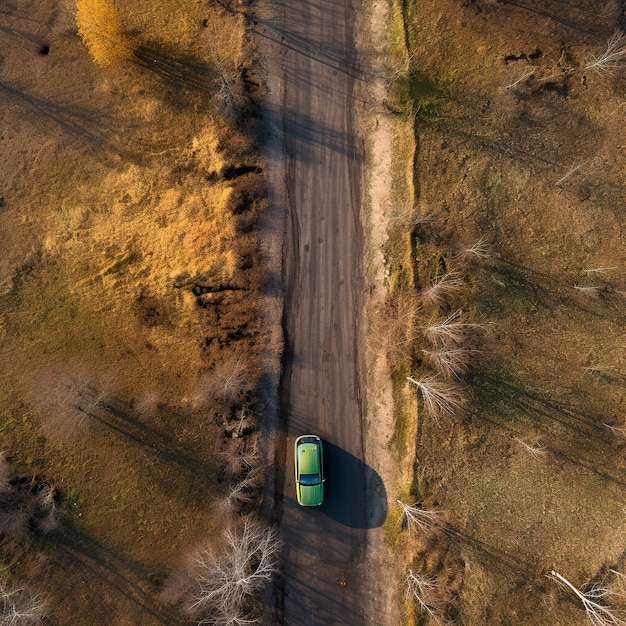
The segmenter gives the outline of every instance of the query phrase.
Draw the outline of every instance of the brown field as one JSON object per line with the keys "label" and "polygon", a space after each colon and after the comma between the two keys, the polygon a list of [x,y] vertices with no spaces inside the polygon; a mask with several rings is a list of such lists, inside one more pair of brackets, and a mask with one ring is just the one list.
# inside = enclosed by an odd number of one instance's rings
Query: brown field
{"label": "brown field", "polygon": [[[415,206],[413,213],[395,216],[385,250],[390,270],[388,310],[412,324],[387,326],[394,339],[386,349],[394,366],[397,409],[395,451],[405,468],[413,468],[413,480],[403,488],[401,499],[441,513],[430,531],[410,539],[408,531],[398,531],[397,518],[388,521],[388,537],[404,560],[399,577],[408,569],[436,579],[436,589],[423,595],[438,619],[466,625],[579,625],[587,621],[581,603],[546,576],[554,569],[578,587],[595,582],[624,593],[619,577],[609,569],[626,572],[626,429],[626,294],[624,230],[626,223],[625,54],[620,67],[601,73],[589,65],[605,51],[609,38],[625,23],[622,3],[515,3],[446,1],[407,3],[405,28],[410,62],[389,90],[389,104],[398,114],[414,121],[416,146],[413,163]],[[446,394],[462,394],[461,405],[449,414],[428,412],[421,396],[417,421],[406,401],[408,375],[417,380],[436,372]],[[458,310],[460,342],[447,340],[444,350],[461,350],[457,376],[445,373],[424,328]],[[406,604],[406,623],[437,623],[415,604]],[[449,272],[462,283],[453,288],[427,293],[434,280]],[[623,609],[624,597],[610,596],[608,605]],[[485,244],[481,256],[468,251],[478,240]],[[398,353],[398,346],[409,346],[408,359]]]}
{"label": "brown field", "polygon": [[[257,310],[263,278],[257,225],[264,205],[251,98],[241,77],[246,43],[243,19],[218,7],[164,0],[148,3],[138,12],[133,2],[116,1],[118,26],[100,38],[101,27],[89,13],[82,39],[77,35],[75,3],[65,0],[37,3],[16,0],[2,5],[0,85],[3,126],[0,155],[0,435],[13,475],[49,481],[56,488],[59,526],[44,537],[26,532],[0,540],[1,564],[9,581],[35,589],[49,596],[48,619],[57,624],[179,624],[182,616],[161,598],[168,579],[198,543],[212,537],[221,523],[216,507],[230,486],[223,469],[227,460],[254,447],[259,405],[259,357],[273,339],[261,329]],[[81,2],[90,10],[106,2]]]}

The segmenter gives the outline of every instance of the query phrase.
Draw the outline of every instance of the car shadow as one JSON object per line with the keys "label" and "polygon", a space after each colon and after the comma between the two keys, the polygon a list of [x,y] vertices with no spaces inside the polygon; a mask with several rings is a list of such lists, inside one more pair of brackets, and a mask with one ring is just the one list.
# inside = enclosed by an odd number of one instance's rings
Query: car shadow
{"label": "car shadow", "polygon": [[381,526],[386,519],[388,508],[386,489],[382,480],[378,473],[359,459],[345,450],[324,440],[324,457],[326,481],[324,502],[319,508],[320,512],[339,523],[352,528],[376,528]]}

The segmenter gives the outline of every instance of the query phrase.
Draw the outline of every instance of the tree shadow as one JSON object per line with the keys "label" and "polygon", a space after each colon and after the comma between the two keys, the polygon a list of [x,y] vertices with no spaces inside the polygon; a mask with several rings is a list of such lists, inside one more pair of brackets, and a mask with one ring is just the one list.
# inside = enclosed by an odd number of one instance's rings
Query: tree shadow
{"label": "tree shadow", "polygon": [[84,391],[89,402],[77,406],[78,410],[95,422],[107,428],[128,441],[136,444],[155,457],[158,462],[165,464],[172,463],[178,466],[182,472],[206,477],[214,475],[217,470],[214,466],[200,459],[174,440],[171,433],[167,433],[150,425],[135,414],[133,408],[125,402],[115,398],[97,399],[97,389],[88,386]]}
{"label": "tree shadow", "polygon": [[155,594],[146,589],[145,579],[150,577],[150,573],[142,563],[109,548],[76,527],[69,517],[59,530],[50,536],[50,545],[55,547],[61,560],[66,562],[65,567],[70,567],[69,582],[74,577],[81,577],[83,585],[92,587],[94,600],[98,604],[98,598],[102,600],[101,611],[107,611],[107,598],[120,595],[134,608],[133,612],[138,620],[140,615],[148,616],[154,625],[169,626],[178,623],[176,614],[168,607],[158,605],[155,601]]}
{"label": "tree shadow", "polygon": [[169,49],[155,42],[140,45],[133,51],[132,62],[156,75],[176,91],[184,90],[210,96],[216,91],[216,73],[208,64],[189,54],[182,54],[174,50]]}

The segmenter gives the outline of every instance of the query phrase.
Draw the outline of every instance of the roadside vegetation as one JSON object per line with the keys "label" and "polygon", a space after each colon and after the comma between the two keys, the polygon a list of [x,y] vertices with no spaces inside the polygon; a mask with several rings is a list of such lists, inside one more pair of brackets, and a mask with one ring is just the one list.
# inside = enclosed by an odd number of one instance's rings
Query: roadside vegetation
{"label": "roadside vegetation", "polygon": [[386,525],[386,538],[398,554],[398,579],[405,587],[403,624],[543,624],[624,624],[623,575],[626,563],[625,523],[626,471],[623,388],[625,380],[624,252],[624,93],[626,69],[622,14],[616,6],[590,1],[556,9],[549,3],[535,2],[532,8],[478,0],[463,4],[450,1],[403,5],[405,59],[387,91],[388,112],[414,128],[416,149],[401,152],[410,171],[408,183],[398,174],[398,206],[387,210],[387,238],[381,249],[387,287],[384,335],[377,346],[392,374],[396,421],[394,447],[399,469],[399,500]]}
{"label": "roadside vegetation", "polygon": [[[0,431],[4,453],[0,467],[0,561],[4,624],[30,624],[42,616],[57,624],[171,624],[212,619],[219,603],[233,617],[256,618],[260,607],[254,597],[273,571],[279,543],[258,515],[266,466],[259,433],[268,382],[276,373],[268,354],[278,354],[275,329],[261,325],[260,302],[268,272],[263,263],[260,225],[265,211],[264,184],[258,137],[257,103],[263,80],[245,29],[244,4],[234,7],[163,0],[143,6],[121,0],[38,3],[13,2],[3,10],[0,86],[6,131],[2,135],[0,207]],[[206,596],[222,568],[232,568],[227,594],[215,605]]]}

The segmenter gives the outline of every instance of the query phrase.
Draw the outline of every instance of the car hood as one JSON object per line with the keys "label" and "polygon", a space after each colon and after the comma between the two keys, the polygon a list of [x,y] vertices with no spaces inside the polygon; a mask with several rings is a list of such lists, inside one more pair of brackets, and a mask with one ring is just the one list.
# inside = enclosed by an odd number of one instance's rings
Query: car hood
{"label": "car hood", "polygon": [[323,482],[321,484],[310,486],[299,485],[300,497],[300,504],[304,506],[316,506],[321,504],[323,500],[324,490]]}

